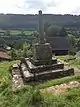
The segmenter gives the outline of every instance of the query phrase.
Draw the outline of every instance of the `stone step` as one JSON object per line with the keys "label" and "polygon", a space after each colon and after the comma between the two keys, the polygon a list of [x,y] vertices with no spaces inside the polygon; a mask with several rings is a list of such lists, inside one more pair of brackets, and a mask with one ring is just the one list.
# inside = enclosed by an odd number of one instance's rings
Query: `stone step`
{"label": "stone step", "polygon": [[24,63],[22,64],[21,65],[21,73],[23,78],[27,81],[32,81],[34,79],[34,75],[31,73],[29,71]]}
{"label": "stone step", "polygon": [[37,72],[35,73],[43,72],[49,70],[64,69],[62,68],[64,68],[64,64],[63,64],[59,62],[57,64],[45,65],[36,66],[32,64],[29,60],[26,61],[28,69],[31,73]]}
{"label": "stone step", "polygon": [[35,60],[32,58],[30,58],[30,62],[36,66],[42,65],[46,65],[55,64],[57,63],[57,59],[53,57],[52,56],[52,60],[48,61],[50,60],[43,60],[45,61],[41,60]]}
{"label": "stone step", "polygon": [[61,78],[59,77],[64,77],[72,75],[74,75],[74,69],[72,68],[68,69],[64,69],[52,70],[44,72],[39,73],[35,73],[33,74],[28,71],[28,69],[22,70],[24,80],[27,82],[34,81],[42,81],[52,79]]}
{"label": "stone step", "polygon": [[54,70],[47,71],[43,73],[36,74],[35,79],[35,81],[42,80],[56,79],[57,78],[64,77],[72,75],[74,75],[74,69],[72,68],[68,69],[64,69]]}

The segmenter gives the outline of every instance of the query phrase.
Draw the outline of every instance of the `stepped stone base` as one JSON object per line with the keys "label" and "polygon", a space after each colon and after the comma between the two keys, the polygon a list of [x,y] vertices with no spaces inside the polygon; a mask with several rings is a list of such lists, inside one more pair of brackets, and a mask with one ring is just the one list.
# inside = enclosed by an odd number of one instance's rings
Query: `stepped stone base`
{"label": "stepped stone base", "polygon": [[37,66],[31,63],[31,62],[28,58],[27,60],[26,58],[25,63],[21,63],[21,72],[23,77],[26,82],[30,82],[37,81],[35,82],[42,81],[52,79],[54,79],[68,76],[73,75],[74,75],[74,69],[72,68],[65,68],[63,63],[57,61],[57,63],[49,65],[41,65]]}
{"label": "stepped stone base", "polygon": [[[28,59],[26,62],[27,67],[30,72],[31,73],[35,73],[33,72],[38,73],[50,70],[53,70],[56,69],[54,70],[59,69],[63,69],[64,68],[64,64],[60,63],[58,63],[47,65],[42,65],[36,66],[32,64]],[[55,62],[55,59],[54,60]]]}
{"label": "stepped stone base", "polygon": [[26,66],[22,65],[22,68],[26,70],[24,70],[23,69],[22,75],[23,73],[23,77],[26,82],[35,81],[37,81],[35,82],[47,80],[54,79],[64,77],[72,75],[74,75],[74,69],[73,68],[65,69],[51,70],[43,72],[37,73],[35,74],[34,72],[34,74],[29,72],[28,69],[26,69]]}

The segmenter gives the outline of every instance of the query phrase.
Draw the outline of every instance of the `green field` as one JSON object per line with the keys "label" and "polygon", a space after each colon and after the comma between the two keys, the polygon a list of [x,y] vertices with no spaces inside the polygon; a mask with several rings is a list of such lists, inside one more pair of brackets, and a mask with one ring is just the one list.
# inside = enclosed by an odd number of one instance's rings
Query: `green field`
{"label": "green field", "polygon": [[9,31],[11,36],[13,36],[21,34],[23,31],[25,35],[29,35],[33,33],[33,31],[25,30],[0,30],[0,32],[2,32],[7,33],[5,32]]}
{"label": "green field", "polygon": [[67,83],[74,80],[80,81],[80,77],[79,75],[68,77],[63,78],[49,81],[43,82],[45,83],[37,84],[27,85],[23,88],[19,90],[16,90],[14,93],[12,90],[11,83],[12,85],[11,80],[12,78],[10,73],[9,71],[9,67],[13,64],[19,61],[13,61],[11,62],[1,62],[0,65],[0,107],[80,107],[80,86],[79,88],[75,88],[71,89],[67,92],[63,94],[59,95],[55,95],[48,93],[43,93],[39,90],[41,89],[45,89],[45,88],[57,85],[64,83]]}

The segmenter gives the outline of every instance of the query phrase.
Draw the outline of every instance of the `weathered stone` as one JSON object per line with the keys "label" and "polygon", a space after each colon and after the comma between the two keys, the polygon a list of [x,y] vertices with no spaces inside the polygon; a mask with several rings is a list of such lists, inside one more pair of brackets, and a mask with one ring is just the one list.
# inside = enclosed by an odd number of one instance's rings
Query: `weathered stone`
{"label": "weathered stone", "polygon": [[[26,69],[25,73],[23,72],[24,77],[24,81],[25,79],[27,83],[29,80],[29,82],[36,81],[37,82],[51,79],[59,78],[68,76],[73,75],[74,75],[74,69],[68,68],[70,69],[67,69],[63,70],[65,69],[51,70],[43,72],[41,72],[35,73],[34,71],[35,75],[33,73],[33,77],[32,74],[27,70]],[[28,71],[29,75],[30,76],[24,74],[26,74],[27,74]]]}
{"label": "weathered stone", "polygon": [[46,65],[57,64],[57,59],[56,58],[52,58],[52,60],[43,60],[45,61],[41,60],[36,60],[32,58],[30,58],[30,62],[34,65],[37,66],[42,65]]}
{"label": "weathered stone", "polygon": [[42,12],[40,9],[39,14],[39,23],[38,27],[40,36],[40,44],[44,44],[45,43],[44,38],[44,29],[43,20],[42,15],[43,17]]}
{"label": "weathered stone", "polygon": [[52,59],[52,51],[51,47],[49,43],[45,43],[44,38],[44,29],[42,17],[42,12],[40,9],[39,14],[39,29],[40,39],[40,43],[35,44],[33,50],[33,63],[35,64],[36,59],[38,63],[39,62],[44,62],[41,64],[45,64],[46,60],[50,62]]}
{"label": "weathered stone", "polygon": [[30,62],[32,61],[26,60],[28,71],[29,69],[31,73],[35,73],[33,72],[37,73],[46,71],[50,70],[63,69],[64,68],[64,64],[62,63],[57,63],[53,64],[55,63],[45,65],[41,65],[35,66],[35,65]]}
{"label": "weathered stone", "polygon": [[52,51],[49,43],[44,43],[46,44],[36,44],[34,48],[33,59],[36,60],[42,60],[43,62],[47,60],[50,61],[48,60],[52,60]]}

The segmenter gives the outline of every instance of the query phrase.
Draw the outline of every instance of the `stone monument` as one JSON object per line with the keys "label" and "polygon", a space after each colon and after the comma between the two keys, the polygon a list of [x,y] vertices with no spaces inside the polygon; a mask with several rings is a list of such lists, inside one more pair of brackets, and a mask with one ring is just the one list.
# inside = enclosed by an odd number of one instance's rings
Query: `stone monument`
{"label": "stone monument", "polygon": [[45,80],[58,78],[61,77],[69,76],[74,74],[74,69],[72,68],[65,67],[63,63],[55,58],[55,57],[52,56],[52,50],[50,44],[45,42],[44,39],[44,28],[43,23],[42,12],[40,9],[39,14],[39,31],[40,39],[39,43],[35,44],[34,46],[33,53],[33,57],[29,58],[22,58],[21,60],[20,67],[19,67],[23,78],[26,82],[37,81],[41,81]]}
{"label": "stone monument", "polygon": [[35,44],[34,47],[33,56],[32,63],[34,64],[38,63],[37,64],[39,63],[40,64],[45,64],[52,63],[52,51],[51,47],[49,43],[45,43],[44,38],[44,29],[42,17],[42,12],[40,9],[39,14],[39,22],[38,26],[40,39],[39,43]]}

